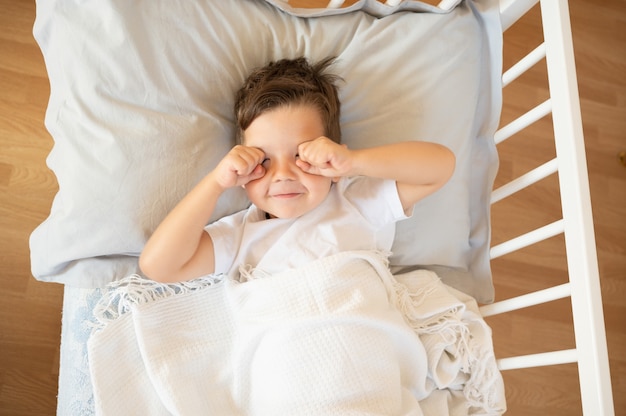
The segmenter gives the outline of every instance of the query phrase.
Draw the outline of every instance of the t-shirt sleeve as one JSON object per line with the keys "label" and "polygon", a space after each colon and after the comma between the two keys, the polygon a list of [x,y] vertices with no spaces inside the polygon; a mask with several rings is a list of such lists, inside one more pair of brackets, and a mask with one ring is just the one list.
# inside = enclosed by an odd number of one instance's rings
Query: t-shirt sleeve
{"label": "t-shirt sleeve", "polygon": [[214,248],[215,264],[215,274],[221,274],[228,273],[232,266],[238,252],[241,243],[243,231],[243,225],[247,211],[244,210],[222,218],[206,226],[205,230],[210,236],[212,240]]}
{"label": "t-shirt sleeve", "polygon": [[370,223],[379,228],[399,221],[408,218],[402,206],[395,181],[368,177],[355,177],[353,178],[343,178],[337,184],[344,196]]}

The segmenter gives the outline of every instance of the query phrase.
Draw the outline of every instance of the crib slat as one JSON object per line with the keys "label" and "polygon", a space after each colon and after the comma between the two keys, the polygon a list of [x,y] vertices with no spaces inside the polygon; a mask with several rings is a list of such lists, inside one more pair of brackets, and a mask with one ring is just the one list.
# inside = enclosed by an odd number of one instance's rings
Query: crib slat
{"label": "crib slat", "polygon": [[532,8],[539,0],[500,0],[499,3],[501,17],[502,31],[506,31],[510,26],[518,20]]}
{"label": "crib slat", "polygon": [[494,138],[496,144],[500,143],[547,115],[552,111],[551,99],[548,99],[499,130],[495,133]]}
{"label": "crib slat", "polygon": [[502,371],[524,368],[573,363],[578,361],[578,353],[576,349],[571,349],[565,350],[519,356],[506,358],[496,360],[498,368]]}
{"label": "crib slat", "polygon": [[518,250],[557,235],[564,232],[564,221],[562,219],[552,223],[502,243],[491,248],[490,253],[491,260]]}
{"label": "crib slat", "polygon": [[546,52],[544,42],[536,48],[531,52],[506,71],[503,75],[502,80],[504,88],[517,78],[536,64],[542,59],[545,58]]}
{"label": "crib slat", "polygon": [[492,304],[482,306],[479,308],[482,315],[484,317],[492,316],[544,303],[567,297],[571,295],[571,290],[570,283],[566,283],[561,285],[556,286],[519,296],[502,301],[496,302]]}
{"label": "crib slat", "polygon": [[446,11],[450,10],[454,7],[456,6],[457,2],[456,0],[441,0],[437,6],[439,8]]}
{"label": "crib slat", "polygon": [[340,8],[343,4],[345,0],[330,0],[327,6],[325,7],[330,8]]}
{"label": "crib slat", "polygon": [[512,181],[493,191],[491,198],[491,205],[527,187],[558,171],[558,163],[556,158],[532,170]]}

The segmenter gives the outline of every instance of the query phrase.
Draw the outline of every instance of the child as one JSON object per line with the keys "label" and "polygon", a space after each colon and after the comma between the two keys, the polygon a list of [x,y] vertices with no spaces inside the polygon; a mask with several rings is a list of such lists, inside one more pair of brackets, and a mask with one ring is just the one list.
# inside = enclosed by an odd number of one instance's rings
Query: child
{"label": "child", "polygon": [[[335,76],[325,72],[334,60],[329,58],[312,65],[304,58],[274,62],[253,72],[237,94],[235,106],[239,143],[220,162],[172,211],[158,227],[147,243],[139,261],[144,274],[155,281],[177,282],[215,273],[238,279],[240,267],[252,268],[254,273],[264,275],[298,267],[313,260],[348,250],[391,250],[396,222],[411,215],[413,205],[445,184],[454,171],[454,155],[444,146],[426,142],[402,142],[368,149],[352,150],[340,144],[339,105]],[[252,204],[248,209],[206,225],[221,194],[227,189],[236,186],[243,186]]]}

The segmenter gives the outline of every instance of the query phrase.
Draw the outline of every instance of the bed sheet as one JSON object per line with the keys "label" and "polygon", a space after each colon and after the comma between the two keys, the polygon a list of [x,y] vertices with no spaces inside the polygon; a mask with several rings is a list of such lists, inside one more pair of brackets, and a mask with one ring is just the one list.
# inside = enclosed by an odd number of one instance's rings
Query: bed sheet
{"label": "bed sheet", "polygon": [[89,416],[95,414],[94,400],[87,350],[87,342],[94,328],[93,310],[103,295],[102,289],[79,288],[66,285],[64,289],[64,296],[62,316],[62,326],[60,356],[59,379],[57,402],[57,415],[72,415]]}

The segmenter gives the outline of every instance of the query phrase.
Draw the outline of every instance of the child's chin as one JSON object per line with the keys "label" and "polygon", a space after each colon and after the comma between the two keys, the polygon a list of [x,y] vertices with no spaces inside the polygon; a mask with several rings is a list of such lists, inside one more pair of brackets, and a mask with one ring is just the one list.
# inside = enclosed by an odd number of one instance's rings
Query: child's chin
{"label": "child's chin", "polygon": [[266,211],[266,212],[270,217],[271,218],[288,219],[292,219],[297,218],[305,214],[308,211],[302,212],[298,210],[273,210],[272,212]]}

